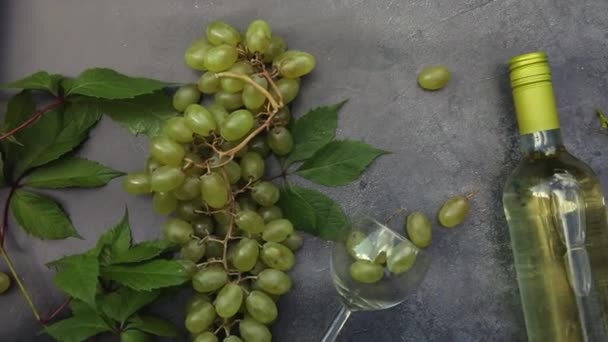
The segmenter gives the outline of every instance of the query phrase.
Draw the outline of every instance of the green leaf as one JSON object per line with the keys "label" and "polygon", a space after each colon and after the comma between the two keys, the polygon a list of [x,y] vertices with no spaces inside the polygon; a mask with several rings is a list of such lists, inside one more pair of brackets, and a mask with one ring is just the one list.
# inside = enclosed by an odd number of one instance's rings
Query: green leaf
{"label": "green leaf", "polygon": [[379,156],[388,152],[377,149],[363,142],[348,140],[331,142],[320,149],[309,159],[302,164],[297,171],[297,174],[307,179],[320,184],[328,186],[339,186],[348,184],[357,179],[372,161]]}
{"label": "green leaf", "polygon": [[134,316],[129,322],[128,328],[135,329],[158,336],[167,337],[177,337],[179,333],[178,329],[170,322],[161,318],[153,316]]}
{"label": "green leaf", "polygon": [[110,99],[118,99],[133,98],[140,95],[149,94],[166,87],[167,83],[161,82],[154,79],[130,77],[119,73],[113,70],[105,68],[94,68],[86,70],[74,79],[70,79],[64,80],[62,84],[64,87],[66,96],[77,94],[82,95],[99,98]]}
{"label": "green leaf", "polygon": [[178,260],[154,260],[145,263],[132,265],[116,265],[106,266],[102,268],[102,276],[107,279],[115,281],[123,285],[136,290],[145,291],[178,285],[185,283],[190,278],[186,270]]}
{"label": "green leaf", "polygon": [[166,240],[155,240],[151,241],[146,241],[135,245],[126,251],[113,256],[111,262],[115,264],[126,263],[131,263],[145,261],[156,257],[174,247],[174,244]]}
{"label": "green leaf", "polygon": [[[339,204],[330,198],[318,191],[297,186],[291,186],[282,190],[279,204],[283,211],[283,215],[293,223],[297,229],[302,230],[320,237],[327,240],[341,240],[347,233],[349,225],[348,219]],[[303,215],[310,216],[314,214],[315,219],[313,224],[309,221],[302,219]]]}
{"label": "green leaf", "polygon": [[16,220],[27,233],[36,237],[43,239],[61,239],[71,237],[80,237],[64,211],[54,200],[42,195],[23,190],[16,190],[10,204],[12,213]]}
{"label": "green leaf", "polygon": [[133,99],[108,101],[101,101],[101,109],[113,120],[125,127],[133,134],[143,133],[149,136],[155,136],[161,134],[163,124],[167,119],[176,115],[170,99],[160,91],[153,94],[140,96]]}
{"label": "green leaf", "polygon": [[6,112],[4,119],[4,130],[8,131],[18,126],[29,118],[34,113],[36,108],[35,103],[32,96],[30,91],[23,91],[11,97],[7,105]]}
{"label": "green leaf", "polygon": [[101,317],[95,314],[87,313],[89,314],[78,314],[66,319],[46,327],[44,332],[61,342],[81,342],[86,340],[90,337],[94,336],[103,332],[108,332],[112,330]]}
{"label": "green leaf", "polygon": [[293,149],[287,157],[285,164],[287,166],[297,161],[308,159],[317,151],[322,147],[334,139],[337,126],[337,114],[346,101],[341,102],[330,106],[319,107],[310,111],[295,122],[291,128],[294,141],[294,145]]}
{"label": "green leaf", "polygon": [[66,157],[36,169],[28,175],[24,183],[27,186],[38,188],[55,188],[78,187],[88,188],[101,186],[106,184],[112,179],[123,175],[124,173],[117,171],[90,160],[74,157]]}
{"label": "green leaf", "polygon": [[106,295],[102,300],[101,307],[104,313],[109,317],[119,322],[123,323],[136,312],[153,301],[157,299],[160,293],[159,291],[135,291],[126,287],[121,287],[116,291]]}
{"label": "green leaf", "polygon": [[95,307],[95,297],[97,289],[99,273],[99,263],[97,259],[94,255],[82,254],[65,257],[61,259],[61,265],[55,277],[55,283],[57,287],[74,298],[79,299],[90,305],[91,307]]}
{"label": "green leaf", "polygon": [[102,265],[106,265],[112,263],[114,256],[125,253],[130,248],[132,241],[131,231],[128,219],[128,211],[125,210],[123,217],[119,223],[100,237],[96,247],[100,250],[99,254]]}
{"label": "green leaf", "polygon": [[88,304],[83,301],[75,299],[72,299],[70,303],[70,309],[73,315],[90,314],[96,314],[96,310],[94,309]]}
{"label": "green leaf", "polygon": [[21,89],[38,90],[45,90],[56,96],[58,95],[58,90],[60,81],[63,77],[60,75],[54,74],[50,74],[45,71],[40,71],[25,77],[19,80],[4,84],[0,84],[0,89],[5,88]]}
{"label": "green leaf", "polygon": [[596,112],[597,115],[600,122],[601,127],[605,129],[608,129],[608,118],[606,115],[601,109],[597,109]]}

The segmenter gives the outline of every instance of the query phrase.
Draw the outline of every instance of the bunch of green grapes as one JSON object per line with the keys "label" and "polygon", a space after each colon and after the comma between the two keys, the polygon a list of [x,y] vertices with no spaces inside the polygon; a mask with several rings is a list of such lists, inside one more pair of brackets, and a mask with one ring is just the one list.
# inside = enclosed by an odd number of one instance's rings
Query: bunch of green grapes
{"label": "bunch of green grapes", "polygon": [[[173,216],[164,224],[163,231],[165,238],[181,246],[180,258],[192,274],[192,285],[197,294],[188,305],[185,326],[196,342],[224,341],[271,342],[269,326],[277,317],[276,301],[291,288],[292,282],[287,273],[295,264],[294,251],[301,247],[302,239],[276,205],[280,195],[279,189],[271,182],[263,180],[266,158],[272,154],[281,157],[289,153],[294,145],[292,135],[286,127],[291,117],[288,105],[299,93],[301,76],[308,74],[315,66],[315,57],[305,52],[288,49],[283,38],[273,35],[267,21],[254,20],[243,35],[225,22],[217,21],[207,26],[206,37],[194,42],[186,51],[185,59],[188,66],[203,72],[196,85],[183,85],[174,94],[173,105],[182,115],[168,119],[164,125],[164,134],[150,140],[150,154],[145,171],[127,175],[124,184],[126,191],[134,195],[151,194],[155,212]],[[201,105],[203,95],[213,95],[213,102],[208,105]]]}

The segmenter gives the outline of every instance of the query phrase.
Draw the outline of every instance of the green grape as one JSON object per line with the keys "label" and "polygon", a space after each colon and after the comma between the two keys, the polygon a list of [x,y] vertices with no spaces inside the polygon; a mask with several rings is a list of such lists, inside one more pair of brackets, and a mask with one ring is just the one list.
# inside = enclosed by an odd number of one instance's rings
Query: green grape
{"label": "green grape", "polygon": [[211,301],[210,297],[208,295],[199,293],[195,293],[189,300],[186,306],[186,311],[189,312],[194,310],[198,307],[204,303],[210,303]]}
{"label": "green grape", "polygon": [[139,330],[129,329],[131,330],[126,330],[121,332],[120,335],[120,342],[146,342],[150,341],[149,336],[149,335]]}
{"label": "green grape", "polygon": [[213,216],[217,223],[226,225],[230,223],[230,219],[232,218],[232,213],[228,210],[223,210],[214,213]]}
{"label": "green grape", "polygon": [[262,20],[253,20],[250,24],[246,32],[245,39],[247,47],[250,52],[256,52],[265,53],[270,45],[272,36],[272,32],[270,26],[266,21]]}
{"label": "green grape", "polygon": [[[245,83],[242,89],[242,100],[245,107],[251,110],[255,110],[260,109],[267,99],[265,95],[252,85],[248,83]],[[268,84],[267,79],[261,76],[255,75],[251,77],[253,81],[265,89],[268,89]]]}
{"label": "green grape", "polygon": [[286,246],[291,250],[295,252],[301,248],[303,244],[303,239],[301,235],[295,232],[294,232],[286,238],[282,243]]}
{"label": "green grape", "polygon": [[250,239],[246,238],[242,238],[232,251],[232,264],[238,271],[243,272],[247,272],[253,269],[257,262],[259,254],[259,247],[257,241]]}
{"label": "green grape", "polygon": [[179,87],[173,96],[173,106],[177,111],[182,112],[191,104],[198,103],[200,100],[201,94],[197,88],[194,84],[182,85],[184,86]]}
{"label": "green grape", "polygon": [[123,186],[126,192],[130,194],[135,195],[147,194],[151,192],[150,178],[148,174],[144,173],[130,173],[124,178],[123,182]]}
{"label": "green grape", "polygon": [[223,339],[223,342],[242,342],[242,338],[241,340],[239,337],[232,335]]}
{"label": "green grape", "polygon": [[279,219],[283,217],[282,212],[280,208],[276,206],[270,206],[268,207],[262,207],[258,210],[258,214],[263,218],[265,223],[267,223],[273,220]]}
{"label": "green grape", "polygon": [[264,230],[262,234],[262,238],[266,241],[271,242],[281,242],[287,239],[287,237],[293,233],[294,229],[292,224],[289,220],[285,219],[277,219],[267,223]]}
{"label": "green grape", "polygon": [[186,177],[181,186],[174,190],[174,194],[177,199],[182,200],[191,200],[200,196],[200,192],[201,188],[200,183],[200,179],[197,177]]}
{"label": "green grape", "polygon": [[238,54],[236,48],[233,46],[222,44],[214,47],[208,50],[204,61],[205,66],[209,71],[216,72],[220,72],[228,70],[238,59]]}
{"label": "green grape", "polygon": [[171,213],[176,210],[177,204],[177,200],[172,192],[156,192],[153,196],[153,207],[156,213],[163,215],[167,215]]}
{"label": "green grape", "polygon": [[316,65],[316,61],[314,56],[306,52],[295,50],[288,50],[283,53],[273,60],[273,65],[279,72],[280,76],[290,79],[295,79],[310,73]]}
{"label": "green grape", "polygon": [[163,227],[163,232],[165,239],[173,243],[180,244],[182,245],[187,243],[191,240],[191,236],[193,233],[193,229],[191,225],[187,222],[180,219],[173,218],[166,221]]}
{"label": "green grape", "polygon": [[241,336],[245,342],[271,342],[272,338],[271,332],[269,330],[266,326],[250,318],[242,320],[239,324],[239,331]]}
{"label": "green grape", "polygon": [[205,254],[205,244],[197,240],[191,240],[181,247],[180,256],[182,259],[189,260],[195,263],[199,262]]}
{"label": "green grape", "polygon": [[257,211],[258,207],[257,203],[254,200],[251,196],[250,193],[244,193],[239,195],[238,196],[236,200],[237,200],[238,210],[244,210]]}
{"label": "green grape", "polygon": [[192,285],[194,289],[198,292],[203,293],[207,293],[215,291],[223,287],[228,281],[228,276],[226,272],[223,268],[219,267],[206,267],[196,272],[192,278]]}
{"label": "green grape", "polygon": [[223,244],[219,242],[214,241],[210,241],[206,243],[206,250],[205,257],[208,258],[218,258],[223,257]]}
{"label": "green grape", "polygon": [[408,241],[403,241],[392,248],[389,252],[387,260],[387,266],[388,270],[395,274],[400,274],[406,272],[412,268],[415,262],[417,255],[418,251],[415,246]]}
{"label": "green grape", "polygon": [[295,262],[295,257],[293,253],[290,249],[283,245],[278,243],[272,242],[266,242],[263,246],[260,255],[260,257],[265,264],[270,267],[282,271],[288,271],[294,266]]}
{"label": "green grape", "polygon": [[187,274],[190,278],[194,275],[197,270],[197,265],[193,262],[190,260],[188,260],[180,259],[176,261],[183,267]]}
{"label": "green grape", "polygon": [[[242,95],[241,93],[230,93],[220,90],[214,94],[214,99],[217,104],[223,107],[227,110],[234,110],[239,108],[243,106]],[[224,123],[217,121],[220,126]]]}
{"label": "green grape", "polygon": [[150,151],[153,158],[161,163],[165,165],[177,166],[181,165],[182,162],[185,155],[185,151],[183,147],[178,143],[174,141],[167,137],[160,136],[152,139],[150,145]]}
{"label": "green grape", "polygon": [[287,44],[283,38],[279,36],[273,35],[271,39],[270,43],[264,54],[264,60],[263,58],[264,63],[270,63],[276,58],[284,52],[285,52],[287,48]]}
{"label": "green grape", "polygon": [[[225,107],[219,103],[215,103],[209,106],[208,105],[208,109],[212,114],[215,120],[217,127],[220,127],[227,118],[229,114]],[[234,96],[231,94],[225,93],[230,96]]]}
{"label": "green grape", "polygon": [[249,210],[242,210],[237,213],[236,218],[236,225],[241,229],[247,232],[255,234],[260,233],[264,230],[264,222],[261,216],[257,212]]}
{"label": "green grape", "polygon": [[178,167],[168,166],[162,166],[153,172],[150,178],[150,186],[153,191],[162,191],[164,192],[171,191],[178,188],[183,183],[185,179],[185,175]]}
{"label": "green grape", "polygon": [[273,123],[280,126],[287,126],[291,120],[291,115],[289,107],[285,106],[284,106],[277,112],[273,118]]}
{"label": "green grape", "polygon": [[448,199],[442,206],[438,214],[438,218],[441,225],[447,228],[451,228],[456,226],[460,224],[465,220],[468,215],[470,208],[470,203],[467,197],[461,196],[456,196]]}
{"label": "green grape", "polygon": [[228,203],[229,199],[229,188],[227,183],[223,176],[217,172],[211,172],[204,175],[200,178],[201,182],[201,190],[202,198],[203,202],[212,208],[217,209],[224,207]]}
{"label": "green grape", "polygon": [[186,63],[190,68],[201,71],[205,71],[204,60],[205,56],[208,50],[214,46],[210,42],[203,38],[204,39],[199,39],[192,43],[192,45],[186,50],[185,55],[185,59]]}
{"label": "green grape", "polygon": [[375,283],[381,280],[384,275],[384,268],[380,265],[370,261],[366,260],[358,260],[351,264],[350,269],[350,274],[352,278],[356,281],[367,284]]}
{"label": "green grape", "polygon": [[420,87],[426,90],[438,90],[446,86],[449,81],[451,77],[449,69],[445,66],[441,65],[432,66],[426,67],[419,73],[418,78],[418,83]]}
{"label": "green grape", "polygon": [[2,272],[0,272],[0,294],[2,294],[6,292],[10,287],[11,283],[11,279],[10,278],[6,273]]}
{"label": "green grape", "polygon": [[272,322],[277,318],[278,312],[277,307],[274,301],[267,295],[261,291],[254,290],[250,292],[250,293],[245,300],[245,304],[247,311],[251,316],[255,320],[264,324],[268,324]]}
{"label": "green grape", "polygon": [[191,311],[187,313],[185,323],[186,328],[190,333],[197,334],[202,332],[208,329],[212,325],[216,318],[216,313],[214,308],[211,303],[203,303]]}
{"label": "green grape", "polygon": [[218,338],[211,332],[207,331],[200,334],[199,334],[194,337],[193,342],[218,342]]}
{"label": "green grape", "polygon": [[267,140],[268,145],[274,154],[281,156],[287,155],[293,148],[293,138],[290,132],[287,128],[280,126],[275,127],[268,133]]}
{"label": "green grape", "polygon": [[249,110],[241,109],[242,110],[237,110],[231,113],[221,126],[220,131],[222,137],[228,141],[233,141],[241,139],[246,136],[249,131],[253,128],[254,118],[252,114]]}
{"label": "green grape", "polygon": [[366,239],[366,234],[360,231],[351,231],[346,241],[346,247],[347,251],[353,258],[357,259],[358,257],[357,247]]}
{"label": "green grape", "polygon": [[197,237],[202,238],[213,233],[214,231],[214,226],[213,219],[210,217],[199,214],[196,218],[192,220],[191,224],[193,228],[194,233]]}
{"label": "green grape", "polygon": [[249,142],[249,147],[248,145],[249,151],[250,151],[258,153],[260,156],[264,158],[269,154],[270,150],[268,146],[266,141],[266,137],[259,135],[258,135]]}
{"label": "green grape", "polygon": [[[294,79],[282,78],[275,82],[277,87],[282,98],[284,104],[288,104],[294,100],[298,93],[300,88],[300,79]],[[277,98],[278,96],[273,88],[270,92],[273,97]]]}
{"label": "green grape", "polygon": [[202,74],[197,83],[197,87],[200,92],[204,94],[212,94],[220,90],[220,79],[216,75],[216,73],[212,72],[206,72]]}
{"label": "green grape", "polygon": [[432,238],[432,230],[431,223],[429,219],[424,213],[420,212],[414,212],[407,216],[406,227],[409,239],[417,246],[420,247],[426,247],[430,245]]}
{"label": "green grape", "polygon": [[230,161],[230,162],[226,164],[223,168],[224,172],[225,171],[228,178],[230,184],[235,184],[240,180],[241,176],[241,169],[239,165],[239,164],[234,161]]}
{"label": "green grape", "polygon": [[247,181],[252,180],[254,181],[259,179],[263,176],[265,169],[265,164],[263,158],[258,154],[254,152],[248,152],[241,158],[240,165],[241,169],[241,173],[243,180]]}
{"label": "green grape", "polygon": [[224,224],[218,223],[215,228],[215,233],[213,234],[217,235],[215,236],[221,239],[225,238],[228,233],[228,232],[230,225],[228,224]]}
{"label": "green grape", "polygon": [[268,268],[265,264],[258,259],[254,267],[248,272],[253,275],[257,275],[264,270]]}
{"label": "green grape", "polygon": [[211,112],[204,107],[198,104],[190,104],[186,109],[184,115],[184,120],[185,124],[190,130],[199,135],[204,137],[208,137],[213,131],[217,129],[217,125],[214,117]]}
{"label": "green grape", "polygon": [[184,117],[172,117],[165,121],[163,129],[165,134],[174,141],[180,143],[188,143],[193,141],[193,131],[187,126]]}
{"label": "green grape", "polygon": [[214,21],[208,25],[206,30],[207,38],[213,45],[227,44],[232,46],[236,46],[241,40],[241,36],[239,32],[234,28],[228,24],[222,21]]}
{"label": "green grape", "polygon": [[240,286],[236,284],[232,283],[228,283],[223,287],[217,295],[214,305],[218,316],[226,319],[230,318],[236,314],[240,308],[243,301],[243,292]]}
{"label": "green grape", "polygon": [[[223,77],[220,81],[221,86],[222,90],[226,92],[231,93],[241,92],[243,89],[244,81],[236,78],[228,77]],[[238,62],[228,69],[228,73],[229,72],[242,75],[249,75],[254,72],[253,68],[249,63],[245,62]]]}
{"label": "green grape", "polygon": [[162,166],[162,164],[157,161],[156,161],[153,157],[149,156],[146,162],[146,170],[149,174],[151,173],[158,168]]}
{"label": "green grape", "polygon": [[261,181],[254,185],[251,191],[251,196],[255,202],[262,206],[271,206],[275,204],[279,199],[279,189],[275,185],[270,182],[266,181]]}

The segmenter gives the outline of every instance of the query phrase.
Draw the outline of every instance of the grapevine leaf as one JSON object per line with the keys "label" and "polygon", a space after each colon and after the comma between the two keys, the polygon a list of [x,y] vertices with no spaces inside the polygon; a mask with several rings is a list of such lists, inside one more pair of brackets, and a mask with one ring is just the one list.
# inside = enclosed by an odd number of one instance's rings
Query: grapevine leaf
{"label": "grapevine leaf", "polygon": [[176,115],[170,100],[166,95],[159,91],[149,95],[139,96],[133,99],[118,100],[110,101],[101,101],[101,109],[112,119],[128,129],[133,134],[143,133],[149,136],[155,136],[161,133],[163,123],[169,118]]}
{"label": "grapevine leaf", "polygon": [[601,109],[597,109],[596,113],[600,122],[601,127],[604,129],[608,129],[608,117]]}
{"label": "grapevine leaf", "polygon": [[166,240],[154,240],[152,241],[146,241],[135,245],[126,251],[119,253],[112,258],[112,263],[116,264],[125,263],[131,263],[145,261],[156,257],[172,248],[175,245]]}
{"label": "grapevine leaf", "polygon": [[334,139],[337,126],[337,114],[346,101],[343,101],[334,105],[319,107],[310,111],[295,122],[291,128],[294,141],[294,146],[292,151],[287,157],[285,164],[287,166],[297,161],[308,159],[317,151],[325,145]]}
{"label": "grapevine leaf", "polygon": [[59,84],[63,76],[55,74],[50,74],[45,71],[39,71],[35,73],[25,77],[19,80],[4,84],[0,84],[0,89],[5,88],[21,89],[36,90],[45,90],[56,96],[58,95]]}
{"label": "grapevine leaf", "polygon": [[83,254],[65,257],[61,259],[61,265],[55,277],[55,283],[57,287],[74,298],[79,299],[90,305],[91,307],[95,307],[95,297],[97,289],[99,273],[99,263],[95,255]]}
{"label": "grapevine leaf", "polygon": [[70,309],[73,315],[89,314],[93,314],[97,311],[94,309],[88,304],[80,300],[72,299],[70,303]]}
{"label": "grapevine leaf", "polygon": [[103,319],[98,315],[94,313],[79,313],[67,319],[60,321],[45,328],[44,332],[61,342],[81,342],[87,340],[88,338],[101,333],[111,331],[111,329]]}
{"label": "grapevine leaf", "polygon": [[316,215],[314,209],[298,192],[293,189],[295,187],[287,186],[280,189],[280,195],[278,205],[281,209],[285,217],[291,221],[297,229],[316,235],[319,233],[316,230]]}
{"label": "grapevine leaf", "polygon": [[122,219],[116,226],[109,230],[100,237],[96,248],[100,250],[99,257],[102,265],[110,264],[115,256],[125,253],[130,248],[132,241],[131,231],[128,219],[128,213],[126,210]]}
{"label": "grapevine leaf", "polygon": [[189,276],[187,271],[178,260],[154,260],[145,263],[132,265],[116,265],[106,266],[102,268],[102,276],[107,279],[112,280],[130,288],[140,291],[147,291],[155,289],[173,286],[182,284],[189,280]]}
{"label": "grapevine leaf", "polygon": [[128,328],[135,329],[158,336],[165,337],[177,337],[179,333],[178,329],[170,322],[161,318],[153,316],[141,316],[137,315],[132,317],[129,321]]}
{"label": "grapevine leaf", "polygon": [[101,186],[106,184],[112,179],[123,175],[123,173],[112,169],[90,160],[74,157],[66,157],[58,160],[42,167],[36,169],[28,175],[24,183],[28,186],[38,188],[55,188],[78,187],[88,188]]}
{"label": "grapevine leaf", "polygon": [[156,299],[159,295],[160,291],[135,291],[126,287],[122,287],[115,291],[104,296],[101,302],[102,311],[109,317],[119,322],[123,323],[136,312]]}
{"label": "grapevine leaf", "polygon": [[43,239],[61,239],[71,237],[80,237],[66,214],[60,206],[54,200],[42,195],[23,190],[16,190],[10,204],[12,213],[16,220],[27,233],[36,237]]}
{"label": "grapevine leaf", "polygon": [[161,82],[154,79],[130,77],[119,73],[113,70],[105,68],[94,68],[83,71],[78,77],[71,79],[67,79],[62,82],[66,96],[77,94],[92,97],[108,99],[120,99],[133,98],[140,95],[149,94],[166,87],[167,83]]}
{"label": "grapevine leaf", "polygon": [[363,142],[347,140],[342,141],[333,141],[323,147],[301,165],[297,171],[297,174],[307,179],[320,184],[328,186],[339,186],[348,184],[357,179],[372,161],[379,156],[388,152],[377,149]]}

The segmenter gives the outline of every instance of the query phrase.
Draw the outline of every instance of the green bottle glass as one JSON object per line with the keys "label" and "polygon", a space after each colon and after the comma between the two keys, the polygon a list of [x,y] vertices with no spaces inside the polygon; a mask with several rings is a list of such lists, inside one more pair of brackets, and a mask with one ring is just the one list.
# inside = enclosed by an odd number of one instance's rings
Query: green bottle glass
{"label": "green bottle glass", "polygon": [[509,227],[515,265],[529,341],[573,342],[582,341],[608,341],[608,228],[606,224],[606,210],[601,186],[594,172],[584,163],[572,156],[563,145],[547,56],[540,51],[515,57],[510,61],[511,83],[521,138],[523,158],[508,180],[503,193],[503,203]]}

